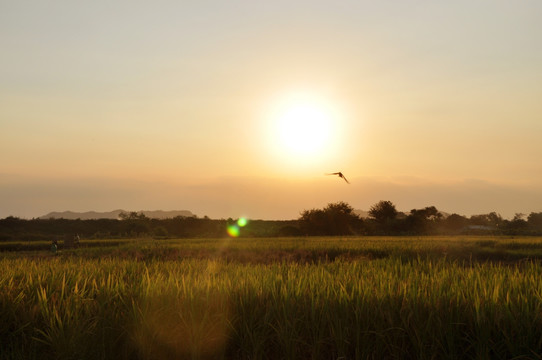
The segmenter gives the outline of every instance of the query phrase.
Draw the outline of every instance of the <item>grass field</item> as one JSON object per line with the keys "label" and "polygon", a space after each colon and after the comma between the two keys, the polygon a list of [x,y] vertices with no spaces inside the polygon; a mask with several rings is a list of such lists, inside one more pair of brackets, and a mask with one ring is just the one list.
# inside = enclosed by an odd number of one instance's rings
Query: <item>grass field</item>
{"label": "grass field", "polygon": [[466,237],[380,237],[344,238],[281,238],[149,240],[119,242],[83,243],[83,248],[61,251],[55,256],[46,251],[7,251],[0,254],[0,359],[340,359],[383,359],[396,358],[419,359],[542,359],[542,238]]}

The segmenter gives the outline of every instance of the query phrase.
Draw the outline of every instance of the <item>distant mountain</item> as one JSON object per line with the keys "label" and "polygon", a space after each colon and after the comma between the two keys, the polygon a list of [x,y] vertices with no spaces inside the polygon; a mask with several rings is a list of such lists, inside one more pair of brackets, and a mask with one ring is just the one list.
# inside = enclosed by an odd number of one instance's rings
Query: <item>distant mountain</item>
{"label": "distant mountain", "polygon": [[[85,212],[74,212],[70,211],[58,212],[51,212],[38,218],[42,219],[66,219],[70,220],[79,219],[83,220],[96,219],[120,219],[120,213],[131,213],[131,211],[119,210],[107,212],[97,212],[93,211]],[[193,213],[187,210],[179,210],[167,211],[158,210],[154,211],[137,211],[138,214],[142,213],[149,218],[162,219],[178,217],[178,216],[185,217],[194,217]]]}
{"label": "distant mountain", "polygon": [[369,215],[368,211],[361,210],[357,209],[355,209],[354,208],[353,213],[364,219],[369,217]]}

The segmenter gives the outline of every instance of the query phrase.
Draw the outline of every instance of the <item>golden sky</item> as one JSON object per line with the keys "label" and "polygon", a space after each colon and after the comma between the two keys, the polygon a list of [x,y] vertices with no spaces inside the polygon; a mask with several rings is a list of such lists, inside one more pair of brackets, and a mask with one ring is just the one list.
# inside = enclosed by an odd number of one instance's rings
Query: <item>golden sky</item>
{"label": "golden sky", "polygon": [[[0,216],[36,217],[51,211],[186,209],[213,217],[296,218],[303,209],[324,206],[329,202],[346,201],[356,208],[366,209],[379,200],[392,200],[401,211],[433,205],[442,210],[466,215],[496,211],[509,218],[517,212],[542,211],[542,21],[542,2],[538,1],[237,1],[60,1],[2,1],[0,9]],[[353,184],[323,174],[340,170]]]}

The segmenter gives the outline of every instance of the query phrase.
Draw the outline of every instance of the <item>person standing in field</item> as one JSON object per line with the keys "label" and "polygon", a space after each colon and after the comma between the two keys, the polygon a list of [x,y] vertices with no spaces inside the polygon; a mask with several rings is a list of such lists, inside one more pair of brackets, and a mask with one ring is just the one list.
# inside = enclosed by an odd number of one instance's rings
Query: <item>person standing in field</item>
{"label": "person standing in field", "polygon": [[52,254],[56,255],[58,247],[57,240],[53,240],[50,250],[51,250]]}

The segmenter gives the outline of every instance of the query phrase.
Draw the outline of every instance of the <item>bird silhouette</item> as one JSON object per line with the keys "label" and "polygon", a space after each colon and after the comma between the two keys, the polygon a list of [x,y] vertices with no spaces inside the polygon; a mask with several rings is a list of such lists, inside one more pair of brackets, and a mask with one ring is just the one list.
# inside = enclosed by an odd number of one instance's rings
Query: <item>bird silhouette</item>
{"label": "bird silhouette", "polygon": [[346,183],[350,184],[350,183],[342,173],[343,172],[336,172],[334,173],[328,173],[325,175],[336,175],[345,180],[346,182]]}

